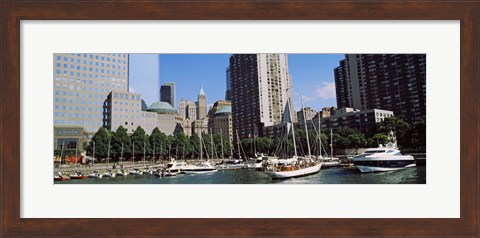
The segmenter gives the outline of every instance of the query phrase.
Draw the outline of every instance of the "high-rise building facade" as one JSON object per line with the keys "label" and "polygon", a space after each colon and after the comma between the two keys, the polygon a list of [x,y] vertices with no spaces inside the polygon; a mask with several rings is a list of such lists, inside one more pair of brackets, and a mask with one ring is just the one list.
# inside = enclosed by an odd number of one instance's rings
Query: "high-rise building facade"
{"label": "high-rise building facade", "polygon": [[169,103],[172,107],[175,107],[175,83],[173,82],[166,82],[161,86],[160,91],[160,101]]}
{"label": "high-rise building facade", "polygon": [[110,91],[115,90],[127,92],[129,84],[128,72],[129,72],[128,54],[118,54],[54,54],[53,84],[54,90],[54,126],[71,125],[82,126],[87,133],[96,132],[103,124],[103,105],[106,98]]}
{"label": "high-rise building facade", "polygon": [[200,89],[200,91],[198,95],[197,108],[197,119],[199,119],[200,120],[205,118],[207,110],[207,104],[206,97],[205,93],[203,89],[203,84]]}
{"label": "high-rise building facade", "polygon": [[182,98],[178,105],[178,109],[180,116],[184,119],[188,119],[192,121],[197,119],[197,115],[196,110],[197,110],[195,102],[187,100],[183,98]]}
{"label": "high-rise building facade", "polygon": [[337,101],[338,108],[346,107],[350,107],[363,110],[379,108],[393,111],[396,116],[409,123],[414,124],[420,121],[426,114],[426,54],[347,54],[344,60],[340,61],[340,65],[334,70]]}
{"label": "high-rise building facade", "polygon": [[297,118],[300,123],[303,123],[304,121],[304,114],[305,116],[305,121],[311,120],[316,114],[316,112],[309,107],[304,107],[306,108],[301,108],[300,111],[297,112]]}
{"label": "high-rise building facade", "polygon": [[[287,107],[291,107],[289,111],[293,112],[292,91],[292,79],[288,71],[288,59],[286,54],[235,54],[230,57],[230,66],[229,64],[231,89],[233,128],[238,134],[241,139],[257,134],[261,135],[263,127],[282,123],[283,117],[283,113]],[[291,116],[295,118],[295,112]]]}
{"label": "high-rise building facade", "polygon": [[231,101],[231,90],[230,73],[230,67],[227,67],[226,72],[226,87],[225,100],[227,101]]}

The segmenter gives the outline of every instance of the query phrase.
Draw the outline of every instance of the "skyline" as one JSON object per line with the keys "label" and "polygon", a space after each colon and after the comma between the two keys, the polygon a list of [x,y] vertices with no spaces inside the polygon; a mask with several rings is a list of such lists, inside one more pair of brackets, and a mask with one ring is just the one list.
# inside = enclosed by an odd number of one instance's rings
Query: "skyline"
{"label": "skyline", "polygon": [[[140,93],[148,106],[159,99],[159,87],[166,82],[176,82],[176,96],[175,100],[177,105],[173,105],[176,109],[182,97],[188,100],[196,101],[201,84],[203,85],[207,98],[208,107],[218,100],[224,100],[226,87],[226,69],[229,64],[230,54],[159,54],[140,54],[130,54],[129,90],[136,93]],[[288,54],[289,60],[289,72],[293,78],[295,110],[299,110],[301,106],[300,94],[304,97],[305,106],[317,110],[326,107],[336,106],[336,100],[334,78],[334,68],[338,66],[340,60],[344,58],[344,54]]]}

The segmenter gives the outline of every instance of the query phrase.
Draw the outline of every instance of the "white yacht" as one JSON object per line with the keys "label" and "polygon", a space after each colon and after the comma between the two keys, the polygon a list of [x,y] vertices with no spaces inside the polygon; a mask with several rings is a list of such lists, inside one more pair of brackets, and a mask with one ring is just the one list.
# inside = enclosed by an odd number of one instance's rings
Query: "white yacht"
{"label": "white yacht", "polygon": [[102,177],[101,173],[100,175],[98,171],[93,171],[93,173],[89,174],[88,177],[91,178],[102,178]]}
{"label": "white yacht", "polygon": [[108,170],[101,175],[104,177],[115,177],[115,176],[114,172],[113,174],[111,170]]}
{"label": "white yacht", "polygon": [[186,163],[184,162],[177,162],[173,159],[172,161],[168,163],[165,169],[165,176],[175,176],[178,174],[184,172],[181,170],[188,167]]}
{"label": "white yacht", "polygon": [[362,154],[356,156],[352,158],[354,165],[362,172],[376,172],[393,171],[407,168],[416,166],[415,161],[413,156],[407,155],[402,155],[398,149],[394,148],[382,147],[374,148],[368,149]]}
{"label": "white yacht", "polygon": [[141,175],[144,173],[137,168],[132,168],[134,169],[130,169],[128,172],[129,175]]}
{"label": "white yacht", "polygon": [[217,172],[217,171],[216,167],[211,164],[210,162],[206,161],[207,162],[203,162],[197,165],[192,165],[184,167],[181,170],[187,174],[195,174],[206,173]]}

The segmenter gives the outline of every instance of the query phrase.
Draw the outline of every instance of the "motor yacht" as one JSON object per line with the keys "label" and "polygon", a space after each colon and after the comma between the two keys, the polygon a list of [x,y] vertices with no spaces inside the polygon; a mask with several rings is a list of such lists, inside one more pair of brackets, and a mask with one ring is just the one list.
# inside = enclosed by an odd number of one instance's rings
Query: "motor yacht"
{"label": "motor yacht", "polygon": [[407,155],[402,155],[398,149],[394,148],[378,147],[380,148],[376,148],[368,149],[363,153],[352,158],[354,165],[362,172],[376,172],[393,171],[407,168],[416,166],[415,161],[413,156]]}

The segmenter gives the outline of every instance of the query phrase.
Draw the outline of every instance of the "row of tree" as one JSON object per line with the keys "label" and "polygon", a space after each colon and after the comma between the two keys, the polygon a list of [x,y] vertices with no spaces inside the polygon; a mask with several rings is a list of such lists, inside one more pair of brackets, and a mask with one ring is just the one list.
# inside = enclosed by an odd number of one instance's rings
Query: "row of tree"
{"label": "row of tree", "polygon": [[[209,158],[213,155],[216,159],[222,157],[227,158],[233,156],[237,158],[252,157],[257,154],[271,155],[281,153],[293,155],[293,139],[289,136],[271,139],[267,137],[249,138],[243,139],[239,145],[231,145],[228,137],[218,134],[211,135],[203,134],[201,144],[199,135],[195,134],[189,137],[182,133],[175,135],[168,135],[155,128],[150,135],[146,134],[143,128],[139,126],[130,136],[124,127],[120,126],[116,131],[111,131],[101,128],[96,132],[86,148],[87,156],[93,156],[93,147],[95,147],[95,158],[110,158],[115,161],[119,161],[120,157],[131,160],[134,154],[136,160],[143,160],[145,152],[145,159],[157,158],[164,159],[172,157],[180,159],[188,159]],[[426,131],[425,118],[414,127],[395,117],[388,117],[383,121],[376,124],[376,128],[367,135],[351,128],[341,127],[334,130],[323,129],[320,134],[320,139],[317,132],[309,129],[309,141],[312,154],[330,154],[330,135],[332,139],[334,149],[355,149],[367,147],[375,147],[381,144],[389,144],[395,137],[398,145],[401,149],[424,148],[426,144]],[[308,148],[305,130],[295,130],[298,155],[308,154]],[[322,146],[318,146],[320,141]]]}
{"label": "row of tree", "polygon": [[[195,134],[189,137],[182,133],[175,135],[168,135],[155,128],[150,135],[146,134],[143,128],[139,126],[131,135],[128,135],[126,129],[121,126],[115,131],[108,131],[101,127],[94,135],[92,139],[86,148],[87,156],[93,156],[93,148],[95,147],[94,158],[107,158],[109,154],[111,159],[116,160],[124,158],[139,160],[155,158],[162,159],[173,157],[181,159],[200,158],[200,157],[207,158],[211,157],[213,152],[216,158],[222,155],[222,147],[221,143],[223,140],[223,156],[230,156],[230,149],[229,140],[220,134],[216,134],[211,137],[208,135],[203,135],[201,144],[199,135]],[[213,139],[214,144],[213,149],[211,141]]]}

